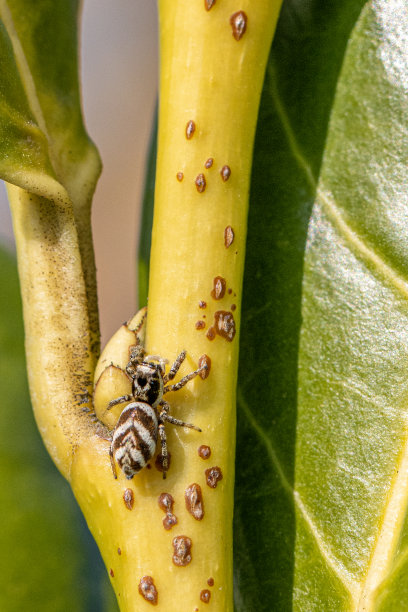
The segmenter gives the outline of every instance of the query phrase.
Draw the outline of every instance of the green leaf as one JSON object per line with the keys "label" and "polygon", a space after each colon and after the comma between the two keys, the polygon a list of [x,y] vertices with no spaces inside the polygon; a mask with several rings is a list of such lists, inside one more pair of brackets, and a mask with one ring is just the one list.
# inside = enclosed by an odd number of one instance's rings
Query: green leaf
{"label": "green leaf", "polygon": [[2,140],[2,155],[0,161],[0,178],[33,192],[51,199],[64,200],[68,197],[76,204],[88,203],[100,171],[100,161],[95,148],[87,136],[82,121],[78,80],[77,43],[78,0],[12,0],[0,0],[0,51],[2,60],[0,68],[0,136]]}
{"label": "green leaf", "polygon": [[405,610],[407,598],[407,531],[406,527],[408,454],[407,433],[408,282],[407,165],[408,15],[403,2],[396,0],[297,3],[289,0],[284,6],[268,68],[255,147],[241,337],[235,525],[236,601],[237,610]]}
{"label": "green leaf", "polygon": [[0,536],[0,609],[4,612],[20,612],[24,610],[40,610],[44,612],[87,612],[93,610],[115,610],[107,604],[108,589],[112,591],[99,553],[82,518],[69,486],[56,469],[45,450],[35,423],[29,399],[25,368],[22,318],[16,264],[11,256],[0,250],[0,388],[0,433],[2,442],[0,448],[0,505],[2,513]]}

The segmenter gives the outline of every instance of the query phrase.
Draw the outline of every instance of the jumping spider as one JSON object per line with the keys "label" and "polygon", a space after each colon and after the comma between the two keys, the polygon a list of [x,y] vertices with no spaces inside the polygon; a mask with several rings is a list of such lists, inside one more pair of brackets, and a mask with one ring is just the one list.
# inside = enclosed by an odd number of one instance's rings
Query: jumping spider
{"label": "jumping spider", "polygon": [[120,416],[113,433],[110,449],[110,457],[113,475],[117,478],[115,460],[129,480],[147,464],[154,454],[159,434],[161,446],[163,477],[165,479],[168,466],[167,441],[165,427],[166,422],[176,425],[202,431],[201,429],[192,424],[176,419],[169,414],[171,406],[162,398],[167,392],[179,390],[202,371],[207,369],[207,364],[203,365],[174,384],[167,385],[176,375],[186,356],[186,351],[182,351],[178,356],[166,375],[165,366],[167,361],[159,356],[147,355],[143,347],[139,344],[131,347],[129,360],[125,371],[132,383],[132,390],[131,394],[124,395],[109,402],[108,409],[120,403],[131,401],[129,405],[125,407]]}

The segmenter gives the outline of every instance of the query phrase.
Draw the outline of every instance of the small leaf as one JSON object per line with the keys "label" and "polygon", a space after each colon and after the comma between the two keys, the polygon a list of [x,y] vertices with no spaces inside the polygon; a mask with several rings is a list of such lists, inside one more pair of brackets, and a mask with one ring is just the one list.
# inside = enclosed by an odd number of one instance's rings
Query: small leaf
{"label": "small leaf", "polygon": [[0,163],[0,178],[50,199],[67,199],[67,194],[76,204],[88,202],[100,170],[99,158],[95,148],[88,138],[82,122],[78,81],[77,40],[78,0],[39,0],[33,3],[28,0],[0,0],[0,43],[2,55],[0,101],[0,132],[4,148]]}

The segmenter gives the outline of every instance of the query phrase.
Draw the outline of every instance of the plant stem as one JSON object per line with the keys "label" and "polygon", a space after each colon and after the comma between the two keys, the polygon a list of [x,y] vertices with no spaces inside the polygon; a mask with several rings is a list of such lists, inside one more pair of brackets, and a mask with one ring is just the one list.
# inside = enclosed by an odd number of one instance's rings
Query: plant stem
{"label": "plant stem", "polygon": [[78,243],[76,225],[70,204],[54,202],[30,193],[16,186],[7,185],[16,239],[25,328],[27,365],[31,396],[36,420],[45,443],[55,463],[64,476],[69,479],[73,448],[88,434],[89,424],[83,411],[91,396],[94,357],[91,352],[91,341],[88,318],[88,306]]}

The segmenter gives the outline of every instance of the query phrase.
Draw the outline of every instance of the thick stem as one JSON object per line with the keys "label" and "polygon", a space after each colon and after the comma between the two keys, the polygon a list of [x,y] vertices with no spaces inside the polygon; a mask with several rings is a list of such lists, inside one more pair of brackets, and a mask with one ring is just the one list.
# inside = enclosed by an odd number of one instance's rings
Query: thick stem
{"label": "thick stem", "polygon": [[35,415],[42,437],[54,461],[65,477],[69,479],[73,450],[90,432],[90,426],[83,410],[90,401],[94,359],[91,353],[91,342],[88,319],[88,307],[75,222],[72,210],[66,202],[61,204],[29,193],[18,187],[7,185],[16,239],[19,270],[25,325],[27,364],[31,396]]}
{"label": "thick stem", "polygon": [[[210,356],[211,370],[206,380],[197,377],[181,390],[167,394],[173,416],[202,428],[202,432],[170,425],[166,426],[171,465],[165,482],[153,461],[129,481],[120,470],[115,481],[109,463],[109,442],[95,439],[78,450],[73,473],[73,489],[99,544],[122,610],[149,611],[152,604],[139,591],[157,588],[157,608],[166,612],[200,611],[207,600],[215,612],[232,612],[232,530],[235,432],[235,389],[237,372],[240,307],[246,233],[247,212],[253,141],[264,72],[281,0],[242,1],[239,12],[233,0],[215,2],[160,1],[161,57],[161,86],[156,200],[151,258],[147,342],[147,352],[167,358],[171,363],[184,348],[188,353],[177,377],[195,369],[202,355]],[[99,379],[96,393],[106,405],[96,411],[103,416],[110,399],[130,393],[130,388],[119,391],[132,335],[124,325],[103,353],[98,371],[109,365]],[[163,524],[166,516],[159,502],[162,493],[171,494],[176,524]],[[113,407],[109,419],[117,419],[124,404]],[[192,550],[182,555],[183,543]]]}

